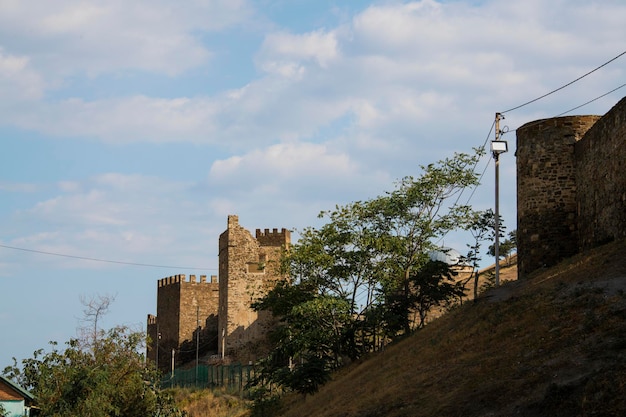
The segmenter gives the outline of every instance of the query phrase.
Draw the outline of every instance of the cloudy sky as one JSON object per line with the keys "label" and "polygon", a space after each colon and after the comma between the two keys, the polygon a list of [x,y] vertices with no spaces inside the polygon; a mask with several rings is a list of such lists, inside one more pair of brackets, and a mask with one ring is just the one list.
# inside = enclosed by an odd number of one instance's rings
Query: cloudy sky
{"label": "cloudy sky", "polygon": [[[581,76],[626,51],[626,3],[620,0],[435,1],[297,0],[191,0],[184,2],[160,0],[0,0],[0,369],[54,340],[63,342],[74,336],[82,315],[81,297],[116,296],[103,325],[124,324],[144,328],[147,314],[156,312],[156,280],[175,274],[217,274],[217,238],[226,226],[227,214],[237,214],[244,228],[301,228],[318,224],[317,212],[354,201],[371,198],[392,189],[395,179],[420,173],[420,166],[482,145],[489,137],[495,113],[519,106]],[[532,120],[556,116],[625,84],[626,55],[553,95],[505,114],[503,137],[514,151],[516,128]],[[511,151],[501,157],[501,209],[508,231],[515,228],[515,156]],[[485,174],[469,203],[480,209],[493,207],[493,161],[487,155],[476,169]],[[605,114],[626,92],[625,87],[569,114]],[[459,235],[446,242],[463,252],[466,241]]]}

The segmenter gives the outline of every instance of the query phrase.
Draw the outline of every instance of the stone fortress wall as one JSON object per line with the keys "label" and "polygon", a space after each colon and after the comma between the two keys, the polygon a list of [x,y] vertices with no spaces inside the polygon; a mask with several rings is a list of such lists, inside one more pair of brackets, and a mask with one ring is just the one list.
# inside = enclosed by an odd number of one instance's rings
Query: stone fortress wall
{"label": "stone fortress wall", "polygon": [[[184,360],[195,355],[197,344],[205,351],[217,349],[217,328],[218,294],[219,288],[216,276],[211,276],[209,282],[203,274],[197,282],[195,275],[191,275],[187,281],[185,274],[180,274],[158,280],[157,297],[157,315],[148,315],[148,334],[153,342],[153,348],[148,350],[148,358],[156,362],[158,353],[158,363],[166,367],[170,365],[172,348],[176,350],[175,355],[179,360]],[[156,342],[158,337],[158,349]]]}
{"label": "stone fortress wall", "polygon": [[147,357],[158,365],[162,371],[170,370],[172,354],[176,366],[193,361],[197,354],[204,358],[208,356],[218,360],[254,361],[264,353],[264,340],[268,327],[272,325],[272,319],[269,314],[251,310],[251,303],[262,296],[275,281],[280,278],[280,259],[282,252],[290,243],[290,233],[287,229],[268,231],[256,230],[256,238],[238,224],[238,216],[230,215],[228,219],[227,230],[219,236],[219,282],[217,276],[211,276],[209,281],[203,274],[197,280],[194,274],[187,281],[185,275],[176,275],[158,280],[157,297],[157,315],[147,315],[147,333],[149,337]]}
{"label": "stone fortress wall", "polygon": [[[626,160],[626,97],[603,116],[568,116],[530,122],[517,129],[517,238],[518,276],[524,278],[539,268],[551,266],[572,255],[609,241],[626,238],[626,170],[621,166]],[[255,236],[238,224],[238,216],[230,215],[228,219],[227,228],[219,237],[219,281],[214,275],[208,281],[203,274],[198,281],[193,274],[187,282],[185,275],[177,275],[158,280],[157,315],[148,315],[147,331],[150,338],[147,355],[163,370],[169,369],[173,349],[177,366],[194,358],[198,349],[203,356],[212,355],[219,360],[253,361],[265,353],[264,337],[273,323],[269,314],[253,311],[249,305],[259,298],[281,277],[280,262],[282,251],[290,245],[290,233],[287,229],[256,230]]]}
{"label": "stone fortress wall", "polygon": [[551,266],[570,256],[612,240],[626,238],[626,171],[622,166],[626,160],[626,97],[603,116],[570,116],[539,120],[525,124],[517,129],[517,232],[518,274],[521,279],[538,269]]}
{"label": "stone fortress wall", "polygon": [[219,237],[219,272],[220,280],[219,321],[219,339],[218,354],[222,357],[233,357],[243,362],[254,361],[267,351],[264,341],[267,331],[274,323],[268,312],[256,312],[251,309],[251,303],[265,295],[274,285],[277,279],[281,278],[280,265],[282,253],[290,244],[290,231],[283,228],[280,232],[275,228],[271,233],[268,228],[263,232],[258,228],[254,237],[245,229],[238,224],[238,216],[230,215],[228,219],[228,228]]}

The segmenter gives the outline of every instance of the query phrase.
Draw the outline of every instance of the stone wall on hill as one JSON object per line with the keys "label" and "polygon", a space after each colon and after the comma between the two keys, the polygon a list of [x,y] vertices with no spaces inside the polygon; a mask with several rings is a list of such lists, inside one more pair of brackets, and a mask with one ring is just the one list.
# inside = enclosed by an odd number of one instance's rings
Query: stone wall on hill
{"label": "stone wall on hill", "polygon": [[620,167],[626,159],[626,98],[617,103],[605,116],[567,116],[530,122],[517,129],[517,228],[518,274],[523,277],[540,268],[551,266],[566,258],[582,251],[612,240],[626,237],[626,171]]}

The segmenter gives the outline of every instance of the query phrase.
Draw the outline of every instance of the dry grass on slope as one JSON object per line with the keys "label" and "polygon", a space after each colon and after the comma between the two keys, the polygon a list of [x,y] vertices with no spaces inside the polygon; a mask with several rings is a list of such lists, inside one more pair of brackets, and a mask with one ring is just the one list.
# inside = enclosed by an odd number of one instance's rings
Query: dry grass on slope
{"label": "dry grass on slope", "polygon": [[347,417],[402,416],[527,416],[626,416],[626,242],[615,242],[564,262],[553,268],[538,272],[526,280],[507,283],[482,295],[476,303],[466,303],[410,337],[344,371],[312,397],[293,399],[285,416]]}
{"label": "dry grass on slope", "polygon": [[222,390],[206,390],[182,388],[176,388],[169,391],[173,397],[178,407],[186,412],[189,417],[246,417],[250,415],[249,402],[241,399],[238,396],[229,394]]}

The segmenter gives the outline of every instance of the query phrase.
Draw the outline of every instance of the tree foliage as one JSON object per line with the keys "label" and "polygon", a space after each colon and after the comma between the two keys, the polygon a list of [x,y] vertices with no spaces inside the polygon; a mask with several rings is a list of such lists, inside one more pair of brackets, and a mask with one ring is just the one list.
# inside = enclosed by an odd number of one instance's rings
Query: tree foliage
{"label": "tree foliage", "polygon": [[[470,223],[469,230],[473,238],[473,242],[467,245],[469,250],[467,254],[464,258],[464,262],[472,267],[472,273],[467,281],[473,280],[473,298],[475,302],[478,297],[478,290],[479,274],[478,269],[481,259],[481,247],[485,241],[493,241],[495,238],[495,213],[490,209],[483,211],[474,212],[471,218]],[[504,231],[504,226],[500,226],[500,233]]]}
{"label": "tree foliage", "polygon": [[429,261],[428,252],[434,248],[434,242],[453,230],[469,227],[472,212],[470,207],[458,204],[452,199],[466,188],[479,183],[473,168],[479,155],[475,155],[458,154],[451,158],[423,167],[423,174],[419,177],[406,177],[398,183],[395,190],[368,202],[364,220],[376,237],[378,254],[377,279],[381,284],[378,288],[383,290],[381,299],[385,299],[390,294],[402,298],[401,302],[396,303],[397,320],[401,325],[400,333],[408,335],[411,331],[411,276],[419,272]]}
{"label": "tree foliage", "polygon": [[[499,242],[499,256],[505,259],[508,266],[510,263],[511,254],[517,249],[517,234],[516,230],[510,231],[507,236],[509,237],[503,241]],[[489,248],[488,254],[495,257],[495,245],[490,245]],[[504,238],[504,235],[500,236]]]}
{"label": "tree foliage", "polygon": [[385,343],[424,325],[427,314],[433,308],[463,294],[463,288],[455,283],[448,264],[430,262],[428,252],[435,247],[434,242],[453,230],[470,227],[473,216],[471,208],[457,204],[459,193],[467,187],[478,184],[473,168],[480,155],[459,154],[422,168],[422,175],[418,177],[405,177],[398,182],[394,190],[367,201],[359,201],[319,214],[327,222],[321,227],[304,229],[297,243],[292,245],[283,262],[284,271],[291,279],[282,282],[254,305],[259,310],[268,310],[281,321],[271,335],[275,349],[262,363],[257,384],[273,384],[305,394],[313,392],[325,381],[331,371],[347,360],[355,359]]}
{"label": "tree foliage", "polygon": [[428,261],[424,266],[410,275],[410,285],[409,308],[418,314],[418,327],[423,328],[428,312],[433,308],[465,295],[465,289],[462,282],[457,282],[454,277],[459,274],[443,261]]}
{"label": "tree foliage", "polygon": [[[56,342],[50,342],[51,349],[47,352],[42,349],[35,351],[32,358],[22,360],[20,367],[14,358],[14,365],[5,369],[4,374],[32,392],[35,396],[42,415],[53,417],[70,416],[108,417],[113,416],[137,417],[150,416],[181,416],[170,398],[158,389],[158,375],[155,370],[146,367],[144,357],[139,352],[145,348],[144,334],[120,325],[107,331],[97,330],[89,335],[89,343],[76,339],[72,339],[66,343],[62,350]],[[107,309],[99,309],[100,313]]]}

